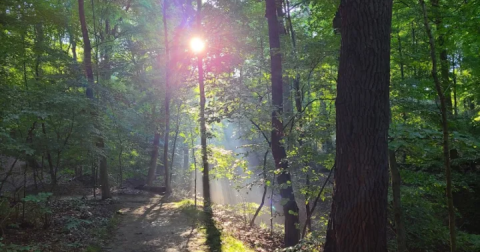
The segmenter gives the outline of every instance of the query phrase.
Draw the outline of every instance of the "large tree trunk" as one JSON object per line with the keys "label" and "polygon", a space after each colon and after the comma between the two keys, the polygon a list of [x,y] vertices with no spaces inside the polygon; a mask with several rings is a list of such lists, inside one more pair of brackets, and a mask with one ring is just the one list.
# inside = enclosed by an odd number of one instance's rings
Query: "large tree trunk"
{"label": "large tree trunk", "polygon": [[403,214],[401,204],[401,193],[400,189],[401,185],[401,179],[395,155],[395,151],[389,149],[389,160],[391,176],[392,183],[393,205],[396,232],[397,246],[397,252],[407,252],[406,239],[406,233],[403,218]]}
{"label": "large tree trunk", "polygon": [[449,143],[448,120],[448,115],[452,112],[448,112],[448,104],[443,88],[437,73],[437,64],[435,43],[428,20],[424,0],[419,0],[420,4],[422,7],[424,19],[424,23],[429,40],[431,61],[432,61],[432,68],[431,73],[434,80],[435,86],[440,102],[440,109],[442,122],[443,140],[443,147],[444,161],[446,184],[446,194],[448,210],[451,252],[456,252],[455,215],[455,211],[453,203],[451,170],[450,157]]}
{"label": "large tree trunk", "polygon": [[326,252],[366,251],[387,252],[387,222],[388,166],[388,144],[387,140],[390,112],[389,98],[390,58],[390,39],[392,12],[392,0],[366,0],[356,1],[342,0],[339,9],[341,24],[341,43],[336,104],[336,165],[334,193],[325,249]]}
{"label": "large tree trunk", "polygon": [[293,192],[290,174],[288,171],[288,163],[285,159],[286,155],[285,149],[281,142],[284,136],[283,125],[281,121],[283,108],[283,93],[282,70],[282,59],[280,49],[280,43],[279,24],[277,16],[276,0],[266,0],[266,14],[268,21],[269,42],[270,46],[271,66],[272,98],[272,104],[274,108],[272,112],[272,125],[273,129],[271,135],[271,147],[276,169],[282,170],[276,179],[281,187],[280,192],[282,199],[287,202],[283,205],[283,210],[285,217],[285,225],[284,223],[285,234],[284,238],[285,246],[292,246],[298,243],[300,237],[300,233],[298,227],[299,221],[298,214],[299,210]]}
{"label": "large tree trunk", "polygon": [[165,116],[164,114],[165,122],[164,147],[164,154],[163,159],[164,157],[165,181],[165,185],[167,190],[167,194],[171,192],[171,187],[170,172],[168,158],[169,141],[170,125],[170,92],[169,77],[170,67],[169,69],[170,64],[169,59],[170,61],[169,54],[170,54],[169,49],[168,30],[166,14],[166,9],[168,8],[167,1],[168,0],[164,0],[163,3],[162,13],[163,17],[164,31],[164,38],[166,62],[165,81]]}
{"label": "large tree trunk", "polygon": [[[84,0],[78,0],[79,10],[79,16],[80,20],[83,39],[84,49],[84,60],[83,60],[85,72],[87,78],[88,84],[86,91],[86,95],[88,98],[93,100],[94,96],[92,87],[94,83],[94,78],[91,57],[91,46],[85,17],[84,6]],[[100,182],[102,186],[102,199],[111,198],[110,188],[109,186],[107,166],[107,161],[106,154],[102,153],[100,157],[100,174],[101,178]],[[104,149],[104,141],[102,137],[98,137],[96,140],[96,146],[100,149]],[[97,121],[96,117],[95,112],[92,112],[93,121]]]}

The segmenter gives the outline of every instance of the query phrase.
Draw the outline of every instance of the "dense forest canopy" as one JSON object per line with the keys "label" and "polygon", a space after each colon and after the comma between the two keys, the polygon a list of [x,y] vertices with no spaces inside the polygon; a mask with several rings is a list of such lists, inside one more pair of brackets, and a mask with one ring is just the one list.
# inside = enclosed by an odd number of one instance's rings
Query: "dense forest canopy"
{"label": "dense forest canopy", "polygon": [[39,204],[45,216],[40,218],[48,233],[48,198],[61,192],[73,181],[87,182],[90,194],[108,199],[137,180],[133,187],[197,200],[212,221],[216,204],[242,205],[246,226],[259,226],[281,235],[285,246],[301,251],[480,251],[480,1],[408,0],[339,0],[86,0],[1,0],[0,6],[0,225],[2,238],[0,247],[12,245],[4,231],[19,219],[19,209],[23,207],[23,221]]}

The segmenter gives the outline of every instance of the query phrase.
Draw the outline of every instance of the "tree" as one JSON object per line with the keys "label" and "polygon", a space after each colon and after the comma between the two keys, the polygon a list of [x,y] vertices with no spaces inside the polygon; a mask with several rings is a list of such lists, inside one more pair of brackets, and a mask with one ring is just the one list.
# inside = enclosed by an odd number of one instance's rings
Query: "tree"
{"label": "tree", "polygon": [[170,92],[170,72],[173,68],[170,68],[170,55],[168,35],[168,27],[167,18],[166,14],[168,6],[168,0],[163,0],[162,14],[164,29],[164,33],[165,55],[166,59],[165,84],[165,116],[164,114],[165,120],[164,149],[164,157],[163,155],[165,174],[165,185],[167,193],[171,193],[170,169],[168,159],[169,140],[170,128],[170,99],[171,101]]}
{"label": "tree", "polygon": [[[447,97],[452,97],[444,95],[444,91],[437,72],[437,65],[435,41],[432,34],[427,16],[425,4],[424,0],[419,0],[423,13],[425,28],[429,39],[430,53],[432,64],[432,68],[431,73],[440,102],[440,108],[443,137],[443,155],[445,172],[446,186],[446,193],[449,221],[450,243],[450,248],[451,252],[456,252],[455,216],[455,209],[453,204],[452,185],[452,179],[450,159],[449,137],[448,122],[448,115],[451,114],[451,100],[447,103]],[[441,60],[446,60],[446,53],[443,49],[441,52]],[[442,77],[444,71],[442,62]]]}
{"label": "tree", "polygon": [[333,200],[325,247],[326,252],[359,251],[387,251],[387,204],[388,182],[388,145],[387,138],[390,116],[389,93],[390,63],[390,36],[392,13],[392,1],[371,0],[355,1],[342,0],[339,9],[341,24],[341,38],[340,61],[337,86],[336,111],[336,167]]}
{"label": "tree", "polygon": [[[203,171],[202,178],[203,188],[204,206],[204,210],[207,214],[211,214],[211,200],[210,189],[209,166],[208,160],[207,141],[207,134],[205,112],[206,99],[205,94],[204,76],[203,63],[203,57],[202,52],[199,52],[197,56],[198,77],[200,96],[200,126],[201,148]],[[197,28],[199,32],[202,27],[202,18],[201,14],[202,6],[202,0],[197,0]]]}
{"label": "tree", "polygon": [[397,243],[397,252],[407,252],[406,239],[406,234],[403,217],[403,211],[401,205],[401,193],[400,189],[401,185],[401,180],[400,173],[398,167],[394,150],[389,150],[389,162],[391,178],[392,189],[393,199],[393,211],[395,223]]}
{"label": "tree", "polygon": [[[79,15],[82,33],[84,46],[84,64],[85,72],[87,79],[88,85],[86,89],[86,96],[92,101],[94,97],[93,88],[94,82],[94,78],[91,57],[91,46],[86,23],[84,7],[84,0],[78,0],[79,11]],[[112,198],[111,197],[109,182],[108,177],[107,162],[107,158],[105,153],[100,153],[100,181],[102,188],[102,199]],[[104,141],[102,136],[97,136],[96,145],[100,150],[104,151]],[[98,120],[96,117],[96,113],[92,111],[92,116],[94,117],[94,121]]]}
{"label": "tree", "polygon": [[285,246],[292,246],[298,243],[300,236],[300,232],[298,228],[299,221],[298,214],[298,207],[294,196],[291,179],[288,169],[288,164],[285,148],[282,141],[284,135],[283,128],[283,124],[281,120],[283,109],[283,92],[282,69],[282,60],[280,42],[280,30],[276,7],[278,3],[274,0],[266,0],[266,14],[268,22],[268,30],[270,50],[272,98],[272,103],[273,109],[271,118],[272,122],[271,143],[272,154],[274,158],[275,168],[281,172],[277,177],[277,181],[281,188],[280,193],[283,201],[283,212],[285,216],[285,222],[284,227],[285,233],[284,240]]}
{"label": "tree", "polygon": [[157,166],[158,155],[158,151],[160,142],[160,133],[156,129],[154,136],[153,142],[153,146],[151,156],[148,173],[147,176],[147,184],[148,186],[152,186],[155,178],[155,174]]}

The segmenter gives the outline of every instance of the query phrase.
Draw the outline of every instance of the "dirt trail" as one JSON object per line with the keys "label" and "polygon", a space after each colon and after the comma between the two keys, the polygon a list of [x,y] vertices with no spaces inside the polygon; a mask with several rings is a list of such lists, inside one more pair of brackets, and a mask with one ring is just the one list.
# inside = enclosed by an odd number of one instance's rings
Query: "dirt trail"
{"label": "dirt trail", "polygon": [[206,251],[204,235],[195,228],[195,219],[183,212],[179,210],[175,203],[165,203],[160,196],[148,197],[139,195],[137,196],[121,196],[122,205],[119,216],[120,223],[115,232],[109,245],[103,249],[109,252],[165,252]]}

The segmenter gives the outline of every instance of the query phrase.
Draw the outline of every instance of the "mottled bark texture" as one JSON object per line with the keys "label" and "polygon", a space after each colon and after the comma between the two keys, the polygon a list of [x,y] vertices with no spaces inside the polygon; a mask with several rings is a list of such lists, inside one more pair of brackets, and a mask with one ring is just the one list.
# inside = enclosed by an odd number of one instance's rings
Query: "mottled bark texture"
{"label": "mottled bark texture", "polygon": [[341,45],[336,104],[336,166],[333,202],[325,248],[327,252],[343,252],[360,251],[364,252],[387,251],[386,227],[387,223],[388,161],[388,144],[387,140],[390,112],[389,100],[390,56],[390,39],[392,12],[392,0],[342,0],[339,9],[341,28]]}

